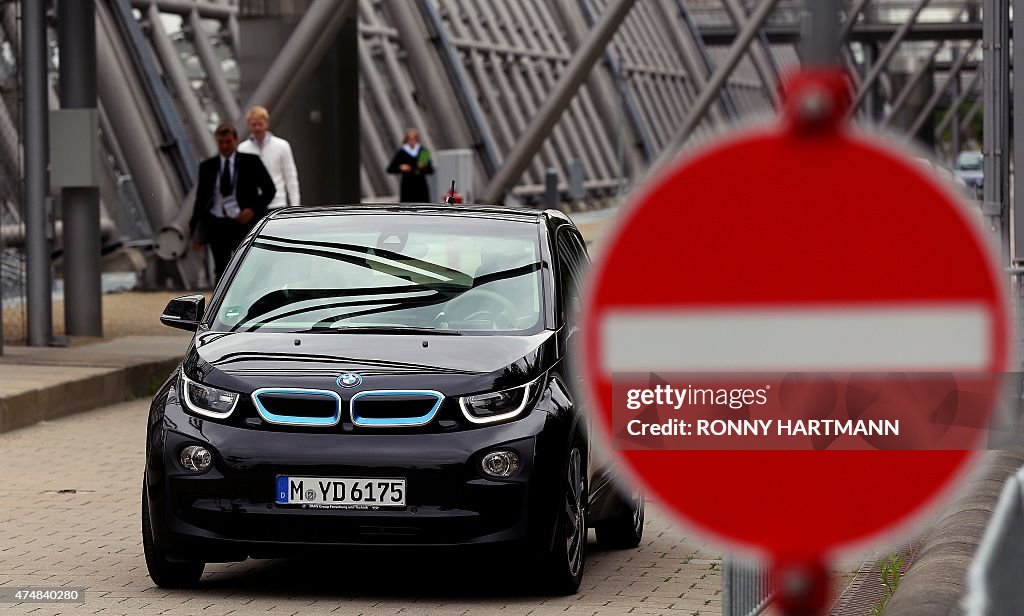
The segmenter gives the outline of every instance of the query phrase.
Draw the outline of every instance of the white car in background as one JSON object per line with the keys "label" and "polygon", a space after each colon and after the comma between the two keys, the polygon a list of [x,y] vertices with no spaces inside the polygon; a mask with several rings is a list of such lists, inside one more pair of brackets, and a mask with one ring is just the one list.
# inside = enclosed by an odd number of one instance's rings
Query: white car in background
{"label": "white car in background", "polygon": [[957,190],[972,200],[978,200],[981,196],[980,188],[976,190],[955,172],[925,157],[913,157],[913,160],[945,181],[953,184]]}
{"label": "white car in background", "polygon": [[964,182],[974,193],[976,198],[981,198],[983,187],[984,173],[983,168],[984,158],[982,152],[975,150],[963,151],[959,153],[954,164],[954,172],[958,178]]}

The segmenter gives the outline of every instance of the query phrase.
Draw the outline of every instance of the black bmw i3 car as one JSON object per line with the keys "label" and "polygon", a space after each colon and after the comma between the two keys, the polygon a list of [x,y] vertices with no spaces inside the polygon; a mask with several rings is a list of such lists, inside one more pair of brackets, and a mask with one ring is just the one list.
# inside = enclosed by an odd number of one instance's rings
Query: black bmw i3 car
{"label": "black bmw i3 car", "polygon": [[572,221],[559,212],[489,207],[361,206],[281,209],[264,219],[238,249],[207,306],[203,295],[172,299],[161,318],[164,324],[196,332],[180,367],[157,392],[149,414],[142,505],[143,541],[149,573],[156,584],[169,587],[197,584],[206,563],[286,556],[358,546],[485,546],[527,559],[527,570],[551,592],[575,593],[583,576],[588,527],[594,527],[599,544],[620,549],[638,545],[643,531],[644,497],[618,488],[613,470],[593,445],[572,362],[582,279],[588,266],[587,247]]}

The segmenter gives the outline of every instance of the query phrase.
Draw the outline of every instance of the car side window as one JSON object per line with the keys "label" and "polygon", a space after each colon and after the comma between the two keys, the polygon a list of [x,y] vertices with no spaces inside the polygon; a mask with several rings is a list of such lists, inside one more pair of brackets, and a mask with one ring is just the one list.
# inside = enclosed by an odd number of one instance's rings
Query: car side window
{"label": "car side window", "polygon": [[589,263],[585,247],[578,235],[567,228],[561,228],[558,233],[556,242],[559,256],[559,274],[564,314],[567,326],[571,329],[578,326],[578,319],[582,304],[582,289]]}

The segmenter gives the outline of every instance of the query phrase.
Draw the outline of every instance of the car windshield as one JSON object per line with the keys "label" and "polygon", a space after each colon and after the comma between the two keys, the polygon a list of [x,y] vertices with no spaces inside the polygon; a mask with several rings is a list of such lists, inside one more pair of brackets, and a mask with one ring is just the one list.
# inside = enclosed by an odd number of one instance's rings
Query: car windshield
{"label": "car windshield", "polygon": [[983,155],[979,152],[964,152],[959,154],[956,161],[956,169],[961,170],[966,170],[970,171],[981,170],[983,165]]}
{"label": "car windshield", "polygon": [[356,214],[270,220],[250,247],[217,309],[212,328],[216,331],[265,332],[359,332],[516,333],[533,333],[541,328],[541,268],[537,223],[468,216],[447,216],[424,214]]}

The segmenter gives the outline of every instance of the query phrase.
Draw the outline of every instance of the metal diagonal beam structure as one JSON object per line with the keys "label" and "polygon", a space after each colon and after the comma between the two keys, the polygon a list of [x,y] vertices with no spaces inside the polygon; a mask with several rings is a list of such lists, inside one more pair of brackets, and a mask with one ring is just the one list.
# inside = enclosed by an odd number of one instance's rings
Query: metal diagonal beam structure
{"label": "metal diagonal beam structure", "polygon": [[[938,40],[927,58],[923,63],[915,72],[904,86],[892,104],[888,113],[882,121],[882,126],[887,126],[896,117],[908,100],[913,91],[918,85],[925,75],[928,75],[937,56],[946,45],[948,41]],[[961,9],[956,15],[954,19],[957,20],[964,14],[965,9]]]}
{"label": "metal diagonal beam structure", "polygon": [[[389,93],[387,85],[381,75],[373,71],[364,71],[362,78],[366,92],[376,104],[377,108],[384,108],[388,101]],[[381,112],[374,122],[381,123],[386,129],[386,133],[397,137],[401,135],[406,128],[395,114]],[[360,66],[372,66],[370,46],[362,43],[359,47]],[[425,134],[421,134],[423,138],[428,139]],[[427,143],[432,143],[428,140]]]}
{"label": "metal diagonal beam structure", "polygon": [[[506,139],[506,147],[509,151],[514,147],[518,135],[528,127],[530,120],[538,111],[542,103],[538,101],[538,94],[533,81],[535,74],[533,67],[534,57],[526,56],[514,61],[507,57],[503,60],[500,55],[491,54],[489,60],[501,69],[495,71],[493,84],[499,88],[499,98],[508,97],[508,100],[518,100],[519,113],[516,122],[515,134]],[[478,40],[490,39],[505,49],[526,49],[521,45],[515,45],[502,32],[501,21],[485,11],[473,11],[474,3],[468,0],[458,0],[446,4],[450,12],[453,7],[459,7],[453,17],[460,14],[465,20],[463,32]],[[564,125],[560,124],[554,126],[549,137],[541,145],[537,154],[531,158],[530,169],[520,176],[521,181],[524,177],[546,186],[547,167],[554,167],[561,171],[560,164],[567,159],[564,153]],[[477,79],[476,90],[490,90],[492,82]],[[462,20],[455,18],[449,21],[454,28]]]}
{"label": "metal diagonal beam structure", "polygon": [[[304,82],[313,72],[329,46],[336,38],[345,20],[355,14],[357,0],[315,0],[301,19],[245,105],[244,110],[256,105],[266,106],[273,113],[274,109],[286,106],[297,87]],[[245,119],[240,117],[238,121],[239,132],[244,133]]]}
{"label": "metal diagonal beam structure", "polygon": [[173,43],[165,31],[156,5],[152,4],[147,9],[146,15],[150,37],[155,51],[160,60],[163,70],[184,110],[185,120],[190,129],[192,141],[197,147],[202,158],[213,155],[216,146],[206,127],[205,117],[196,96],[186,75],[184,67]]}
{"label": "metal diagonal beam structure", "polygon": [[[659,137],[666,134],[676,112],[676,108],[686,97],[685,84],[677,82],[678,89],[654,76],[654,71],[660,70],[665,66],[663,58],[646,43],[655,41],[657,35],[651,31],[643,18],[644,10],[641,6],[638,10],[627,15],[614,39],[615,43],[605,50],[605,57],[611,59],[611,67],[627,112],[637,109],[637,119],[644,125],[645,155],[647,162],[653,160],[660,146]],[[599,14],[591,0],[580,0],[579,4],[585,15],[589,26],[593,27],[598,22]],[[666,94],[666,90],[673,90],[675,94]]]}
{"label": "metal diagonal beam structure", "polygon": [[[536,111],[535,97],[529,90],[523,74],[529,69],[519,70],[511,47],[500,43],[499,27],[492,19],[485,25],[485,18],[460,1],[439,3],[438,11],[443,10],[448,13],[450,32],[440,31],[437,41],[443,50],[450,44],[454,50],[457,41],[474,41],[487,40],[494,41],[495,47],[484,53],[476,53],[464,46],[459,56],[465,55],[469,61],[477,95],[482,97],[479,106],[471,95],[472,90],[468,85],[456,91],[465,97],[457,101],[472,112],[469,117],[475,134],[482,135],[492,125],[500,135],[506,150],[510,150]],[[539,183],[543,182],[545,165],[555,165],[558,159],[550,140],[542,145],[540,155],[534,157],[528,170],[527,180]],[[446,53],[442,57],[451,67],[452,74],[469,76],[470,72],[464,72],[457,58]],[[485,177],[492,177],[497,171],[499,165],[485,171]],[[487,116],[483,115],[485,106],[490,112],[491,125],[486,123]],[[531,60],[528,56],[523,64]],[[517,100],[522,104],[511,104]],[[480,144],[479,137],[474,143]]]}
{"label": "metal diagonal beam structure", "polygon": [[[849,37],[854,28],[857,23],[858,19],[870,0],[858,0],[846,14],[845,19],[841,22],[835,44],[840,46],[842,57],[850,68],[849,75],[851,83],[855,90],[860,87],[861,79],[856,69],[856,63],[850,50],[849,45]],[[831,44],[824,40],[825,37],[804,37],[805,40],[820,40],[824,44]]]}
{"label": "metal diagonal beam structure", "polygon": [[845,64],[848,69],[847,73],[849,84],[851,94],[859,89],[862,78],[859,72],[857,62],[848,44],[843,44],[840,54],[841,64]]}
{"label": "metal diagonal beam structure", "polygon": [[913,26],[921,12],[930,0],[918,0],[912,10],[911,14],[905,22],[900,25],[879,54],[879,56],[861,83],[859,88],[853,98],[849,113],[851,117],[888,64],[890,59]]}
{"label": "metal diagonal beam structure", "polygon": [[106,8],[99,4],[96,11],[97,29],[97,82],[99,98],[113,129],[109,137],[115,139],[123,150],[130,171],[142,197],[150,225],[158,227],[172,218],[180,205],[180,182],[172,182],[170,173],[165,172],[165,165],[162,159],[161,136],[159,129],[153,126],[152,117],[140,80],[134,79],[131,63],[125,58],[126,51],[116,35],[117,31]]}
{"label": "metal diagonal beam structure", "polygon": [[856,4],[853,5],[846,15],[840,26],[838,37],[839,44],[842,44],[846,42],[852,33],[860,15],[871,0],[857,0]]}
{"label": "metal diagonal beam structure", "polygon": [[[20,175],[20,172],[23,168],[22,149],[17,125],[4,97],[0,96],[0,132],[2,145],[9,161],[10,176]],[[7,4],[0,8],[0,32],[6,39],[17,63],[21,64],[20,31],[17,18],[18,7],[13,4]]]}
{"label": "metal diagonal beam structure", "polygon": [[946,45],[946,41],[938,41],[934,46],[932,50],[922,63],[915,71],[898,94],[887,114],[881,122],[881,126],[888,126],[899,113],[909,99],[911,95],[925,76],[930,74],[934,60],[938,54]]}
{"label": "metal diagonal beam structure", "polygon": [[[698,69],[695,62],[690,59],[687,65],[690,74],[693,78],[699,92],[705,88],[707,83],[706,75],[714,74],[715,66],[685,0],[658,0],[668,23],[674,24],[675,20],[671,18],[671,10],[667,7],[667,2],[674,2],[675,6],[700,60],[703,70]],[[730,120],[734,121],[739,117],[736,106],[728,87],[720,89],[719,97],[722,110]],[[687,59],[691,57],[689,51],[684,47],[680,47],[680,56]],[[681,37],[681,32],[675,28],[669,29]],[[713,111],[713,120],[717,118]]]}
{"label": "metal diagonal beam structure", "polygon": [[186,18],[194,47],[207,78],[207,82],[210,86],[216,99],[219,110],[223,118],[237,118],[240,114],[238,103],[226,80],[219,60],[213,48],[201,23],[201,17],[198,11],[191,11]]}
{"label": "metal diagonal beam structure", "polygon": [[[906,134],[908,138],[916,137],[942,97],[954,82],[959,78],[959,74],[967,58],[976,46],[979,41],[974,41],[969,46],[959,57],[951,68],[950,73],[943,85],[934,91],[920,111]],[[979,73],[975,72],[974,80],[979,78]]]}
{"label": "metal diagonal beam structure", "polygon": [[[573,152],[583,152],[587,150],[582,142],[580,129],[576,121],[579,99],[573,96],[563,115],[564,120],[556,123],[552,129],[553,144],[563,173],[567,176],[569,171],[567,163],[573,156]],[[541,96],[557,83],[557,78],[544,60],[535,60],[528,63],[528,70],[523,73],[529,91]],[[521,15],[517,18],[514,14],[519,7],[512,7],[513,3],[494,3],[493,7],[481,4],[481,10],[484,20],[494,23],[528,23]],[[506,29],[503,38],[510,45],[520,48],[529,48],[530,43],[521,31],[514,29]],[[589,175],[609,176],[610,174],[604,160],[599,155],[591,161],[599,164],[590,165]],[[548,53],[556,53],[552,50],[547,49]]]}
{"label": "metal diagonal beam structure", "polygon": [[230,38],[230,43],[237,58],[238,54],[239,56],[241,46],[240,41],[240,29],[237,16],[233,16],[228,19],[226,26],[228,34]]}
{"label": "metal diagonal beam structure", "polygon": [[20,38],[21,34],[19,26],[18,7],[16,3],[5,3],[0,8],[3,33],[10,46],[16,62],[21,62],[21,47]]}
{"label": "metal diagonal beam structure", "polygon": [[131,7],[145,11],[154,4],[159,12],[172,13],[184,16],[196,11],[202,18],[225,20],[236,17],[238,13],[238,7],[223,3],[200,0],[130,0]]}
{"label": "metal diagonal beam structure", "polygon": [[450,77],[456,85],[456,90],[463,108],[467,115],[477,148],[482,152],[485,169],[491,174],[497,173],[500,163],[491,133],[476,100],[472,95],[457,52],[448,36],[441,18],[431,0],[419,0],[418,6],[439,51]]}
{"label": "metal diagonal beam structure", "polygon": [[[585,171],[584,186],[596,186],[598,182],[617,181],[621,191],[629,178],[637,178],[653,157],[653,150],[646,149],[653,145],[644,127],[639,104],[626,81],[617,80],[610,71],[597,69],[590,72],[585,83],[569,106],[570,115],[568,120],[577,122],[577,130],[587,143],[585,150],[577,150],[573,157],[580,156]],[[572,57],[572,50],[579,48],[591,27],[583,16],[572,10],[569,2],[563,10],[561,22],[568,28],[573,24],[574,34],[563,40],[556,34],[554,14],[544,9],[546,3],[529,0],[523,6],[534,8],[536,27],[541,28],[545,20],[554,27],[549,29],[552,48],[563,56],[565,66]],[[549,89],[557,83],[558,77],[552,63],[540,63]],[[571,177],[573,167],[571,160],[563,167],[566,177]],[[607,128],[603,131],[594,131],[591,122],[599,122]],[[601,101],[604,86],[611,92],[606,101]]]}
{"label": "metal diagonal beam structure", "polygon": [[[609,44],[604,51],[604,57],[613,80],[612,92],[614,97],[610,100],[618,100],[630,122],[631,127],[636,135],[646,161],[654,160],[654,148],[650,138],[639,116],[636,104],[628,90],[623,84],[624,76],[621,64]],[[592,28],[597,21],[597,17],[594,13],[590,0],[580,0],[579,4],[587,25]],[[624,148],[623,153],[630,170],[637,170],[639,166],[635,156],[630,156],[633,152],[633,148]],[[575,47],[581,47],[586,34],[576,31],[573,42]],[[606,111],[607,117],[606,126],[614,126],[617,122],[613,115]],[[570,18],[568,14],[568,3],[563,8],[563,20],[568,22]],[[598,78],[599,73],[591,73],[588,77],[588,85]],[[594,88],[595,93],[601,91]]]}
{"label": "metal diagonal beam structure", "polygon": [[637,0],[618,0],[605,10],[596,26],[591,31],[583,45],[578,49],[558,82],[505,160],[503,165],[482,193],[482,202],[498,202],[510,190],[556,123],[608,43],[615,34],[625,17],[635,4]]}
{"label": "metal diagonal beam structure", "polygon": [[971,123],[972,123],[977,115],[981,111],[983,104],[983,99],[977,99],[972,104],[968,109],[968,110],[963,116],[960,122],[961,123],[960,134],[962,139],[966,133],[970,128]]}
{"label": "metal diagonal beam structure", "polygon": [[[18,170],[22,168],[22,161],[21,150],[15,138],[0,138],[0,148],[2,148],[11,169]],[[0,96],[0,135],[8,136],[6,135],[16,136],[18,132],[12,115],[11,115],[4,99]]]}
{"label": "metal diagonal beam structure", "polygon": [[[602,122],[609,130],[620,123],[620,113],[624,112],[634,136],[629,142],[638,145],[646,161],[653,160],[654,151],[651,143],[632,97],[627,97],[621,86],[621,69],[612,63],[613,59],[610,48],[605,49],[605,59],[608,64],[608,71],[593,71],[587,76],[586,87],[592,95],[594,107]],[[587,30],[585,26],[594,26],[585,12],[588,4],[581,2],[580,6],[585,10],[582,21],[572,9],[572,4],[568,2],[557,2],[550,5],[564,25],[569,48],[579,48],[585,39]],[[624,171],[631,176],[638,174],[643,165],[635,147],[630,147],[623,143],[621,152]]]}
{"label": "metal diagonal beam structure", "polygon": [[[418,127],[421,140],[426,143],[437,145],[433,133],[433,127],[423,116],[415,98],[415,87],[401,78],[408,77],[402,72],[396,49],[386,41],[381,40],[375,45],[363,39],[358,47],[361,60],[360,65],[364,67],[374,66],[372,56],[380,57],[387,67],[392,79],[398,78],[397,83],[392,83],[392,88],[405,111],[404,118],[411,118],[414,126]],[[383,81],[383,75],[376,71],[363,69],[360,77],[373,87],[373,79]],[[401,135],[406,126],[403,126],[396,131],[388,131],[392,135]],[[386,118],[391,115],[398,114],[384,114]]]}
{"label": "metal diagonal beam structure", "polygon": [[[160,128],[160,137],[165,144],[164,148],[182,187],[186,190],[195,183],[196,176],[195,155],[192,150],[192,144],[181,122],[155,59],[150,51],[141,27],[127,4],[117,0],[107,0],[97,5],[106,7],[111,26],[110,31],[98,30],[98,32],[108,32],[107,37],[118,36],[125,47],[128,62],[143,89],[150,107],[151,117]],[[98,10],[97,15],[105,13]]]}
{"label": "metal diagonal beam structure", "polygon": [[[237,59],[240,52],[240,33],[237,12],[233,15],[230,15],[226,21],[222,23],[222,27],[227,33],[229,39],[229,43]],[[236,7],[238,0],[216,0],[221,4]]]}
{"label": "metal diagonal beam structure", "polygon": [[947,114],[935,127],[935,134],[940,135],[949,127],[953,120],[959,118],[959,111],[965,101],[971,96],[975,94],[977,87],[981,84],[982,72],[976,71],[967,86],[957,93],[950,106],[950,110]]}
{"label": "metal diagonal beam structure", "polygon": [[[700,56],[695,39],[690,31],[689,41],[684,35],[683,29],[674,26],[681,16],[674,6],[668,4],[669,0],[655,0],[656,8],[659,12],[661,20],[668,25],[666,29],[669,40],[676,52],[676,56],[682,64],[693,92],[694,96],[706,86],[707,64],[702,60],[699,65],[696,58]],[[717,126],[725,123],[725,113],[720,105],[713,105],[710,110],[712,122]],[[735,107],[731,111],[730,119],[735,119]]]}
{"label": "metal diagonal beam structure", "polygon": [[669,162],[673,160],[693,131],[699,124],[714,99],[715,99],[744,54],[746,49],[776,5],[779,0],[764,0],[753,13],[731,46],[726,60],[711,77],[693,105],[682,125],[651,168],[650,173],[655,172]]}
{"label": "metal diagonal beam structure", "polygon": [[470,133],[461,120],[461,114],[443,112],[451,105],[446,95],[449,90],[430,77],[438,71],[432,62],[430,46],[419,30],[414,13],[408,10],[406,6],[391,2],[383,2],[381,8],[394,25],[399,39],[405,51],[405,57],[410,67],[410,76],[417,92],[423,94],[423,104],[426,109],[433,112],[432,116],[436,122],[438,131],[445,140],[432,144],[436,147],[441,146],[451,147],[471,142]]}
{"label": "metal diagonal beam structure", "polygon": [[[757,36],[757,44],[750,46],[749,55],[761,82],[766,96],[774,108],[778,108],[780,101],[777,85],[778,74],[771,50],[767,43],[767,39],[763,36],[763,32],[759,29]],[[723,4],[730,19],[737,28],[741,28],[747,17],[746,8],[737,0],[723,0]]]}
{"label": "metal diagonal beam structure", "polygon": [[[654,4],[663,22],[669,26],[665,29],[669,42],[675,51],[675,57],[680,61],[686,74],[688,93],[692,89],[692,97],[701,90],[706,82],[705,68],[699,66],[695,60],[696,52],[691,51],[691,42],[685,40],[681,29],[674,26],[678,19],[678,15],[674,14],[674,9],[668,8],[663,0],[655,0]],[[724,115],[718,106],[712,106],[710,111],[713,123],[717,126],[724,123]]]}

